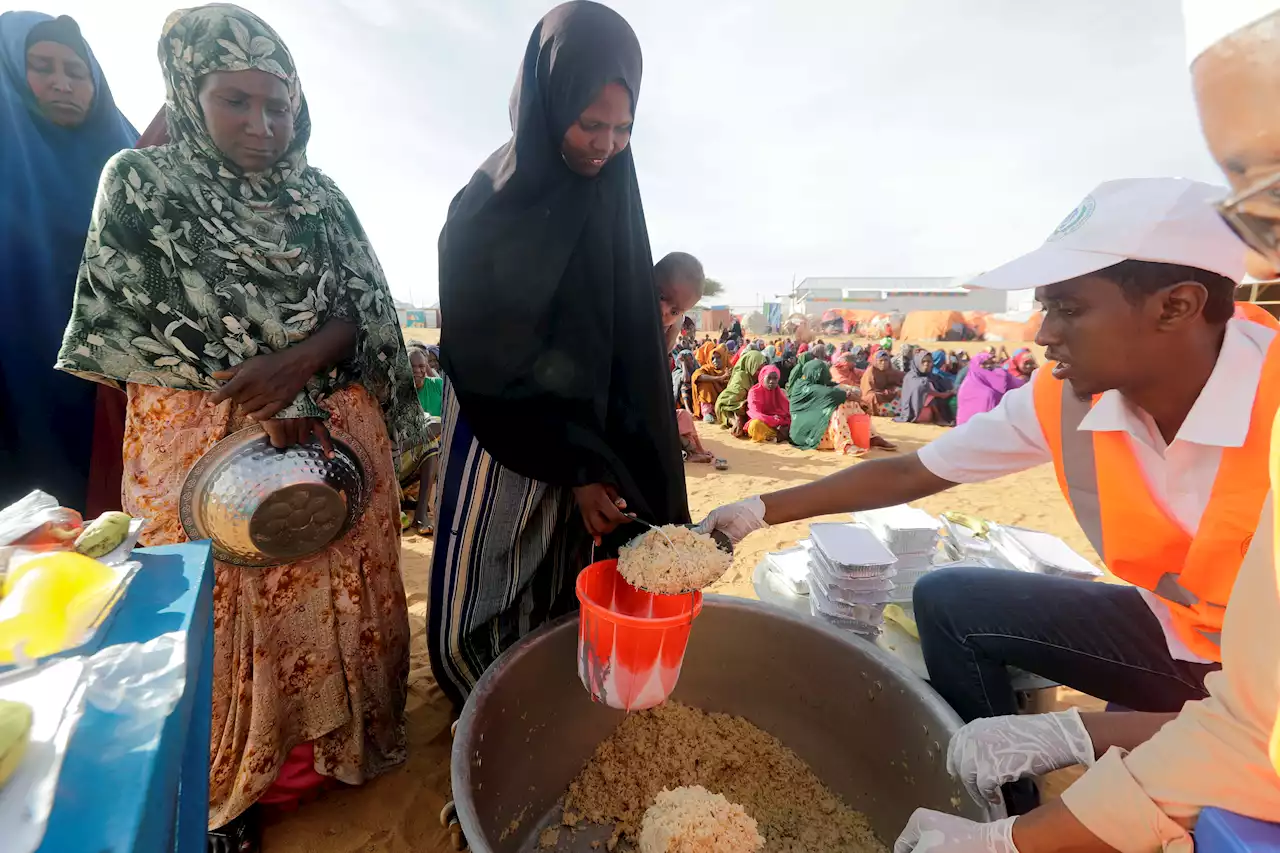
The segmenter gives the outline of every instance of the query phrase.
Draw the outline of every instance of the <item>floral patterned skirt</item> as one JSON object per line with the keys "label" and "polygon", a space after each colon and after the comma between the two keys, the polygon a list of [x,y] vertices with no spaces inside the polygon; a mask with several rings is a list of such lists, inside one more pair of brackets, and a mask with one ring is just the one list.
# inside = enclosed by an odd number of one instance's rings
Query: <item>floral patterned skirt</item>
{"label": "floral patterned skirt", "polygon": [[[828,428],[816,449],[822,451],[828,451],[833,450],[841,454],[860,455],[866,451],[857,446],[854,442],[849,422],[852,416],[864,414],[864,409],[858,403],[846,402],[836,408],[829,421]],[[874,426],[870,431],[875,435]]]}
{"label": "floral patterned skirt", "polygon": [[[213,691],[209,827],[221,827],[255,803],[272,785],[291,750],[302,743],[313,744],[315,771],[348,784],[359,784],[404,761],[406,754],[404,719],[409,661],[407,607],[399,569],[400,528],[397,483],[387,431],[378,405],[363,387],[350,385],[325,402],[331,425],[362,444],[373,461],[373,494],[362,516],[340,541],[318,555],[284,565],[254,570],[215,562]],[[211,406],[208,393],[130,384],[125,432],[123,502],[126,512],[147,519],[142,544],[157,545],[187,541],[177,513],[182,481],[196,460],[219,439],[249,424],[226,403]]]}

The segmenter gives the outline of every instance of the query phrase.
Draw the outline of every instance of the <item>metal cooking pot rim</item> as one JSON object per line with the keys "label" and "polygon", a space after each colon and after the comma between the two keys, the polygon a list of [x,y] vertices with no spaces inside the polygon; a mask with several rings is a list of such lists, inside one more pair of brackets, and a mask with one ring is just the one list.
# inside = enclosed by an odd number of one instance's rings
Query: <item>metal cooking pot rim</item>
{"label": "metal cooking pot rim", "polygon": [[[544,635],[578,619],[576,612],[545,624],[524,637],[500,656],[483,674],[468,697],[459,717],[450,756],[452,781],[455,794],[454,804],[462,827],[482,825],[472,797],[461,796],[459,792],[471,790],[472,784],[471,762],[467,752],[470,743],[477,705],[488,692],[490,684],[530,646]],[[820,632],[837,641],[855,647],[868,654],[897,675],[909,681],[919,681],[919,677],[904,663],[874,644],[852,638],[845,632],[821,622],[760,601],[709,593],[703,600],[706,605],[742,610],[765,609],[772,617]],[[950,722],[953,729],[961,727],[963,722],[956,712],[930,687],[917,697],[926,708]],[[989,804],[981,804],[992,820],[1006,817],[1004,806],[994,807]]]}

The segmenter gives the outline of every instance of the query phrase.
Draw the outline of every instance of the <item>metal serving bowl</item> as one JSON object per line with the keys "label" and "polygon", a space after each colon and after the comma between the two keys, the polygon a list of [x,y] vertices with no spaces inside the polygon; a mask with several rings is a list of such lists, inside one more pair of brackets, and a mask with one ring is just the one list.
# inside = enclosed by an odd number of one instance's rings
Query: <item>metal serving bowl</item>
{"label": "metal serving bowl", "polygon": [[[707,594],[700,618],[694,623],[673,699],[702,709],[740,715],[774,735],[806,761],[828,788],[866,815],[882,841],[890,846],[916,807],[927,807],[983,821],[1005,816],[1003,809],[977,805],[946,769],[946,746],[961,723],[953,710],[902,663],[863,639],[760,602]],[[593,702],[576,675],[578,617],[568,616],[522,639],[489,668],[468,698],[458,723],[452,751],[451,780],[459,826],[474,853],[513,853],[537,848],[540,831],[560,824],[559,799],[597,746],[623,719],[624,713]],[[591,853],[609,834],[607,827],[572,833],[562,832],[555,850]]]}
{"label": "metal serving bowl", "polygon": [[340,432],[331,432],[334,456],[328,459],[316,441],[283,449],[273,448],[262,426],[255,425],[226,436],[207,451],[194,465],[184,480],[180,497],[180,518],[187,536],[192,540],[211,539],[216,559],[241,566],[262,567],[282,564],[316,554],[341,537],[361,514],[369,498],[371,462],[364,448],[354,439]]}

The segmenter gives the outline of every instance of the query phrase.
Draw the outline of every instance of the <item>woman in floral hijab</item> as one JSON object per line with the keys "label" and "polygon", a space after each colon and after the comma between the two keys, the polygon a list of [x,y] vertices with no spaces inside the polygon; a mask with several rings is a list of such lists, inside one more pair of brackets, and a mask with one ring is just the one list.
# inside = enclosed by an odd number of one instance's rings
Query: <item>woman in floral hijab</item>
{"label": "woman in floral hijab", "polygon": [[129,398],[124,450],[124,507],[147,522],[144,545],[184,541],[177,498],[187,471],[217,440],[258,422],[281,447],[314,438],[326,445],[330,427],[362,445],[373,461],[372,496],[362,516],[342,538],[316,556],[261,570],[217,563],[214,597],[215,656],[210,791],[211,850],[239,851],[256,845],[251,805],[285,801],[329,778],[357,785],[404,761],[408,634],[406,604],[399,572],[398,464],[411,465],[425,441],[425,424],[386,280],[351,206],[334,182],[306,163],[310,119],[290,52],[265,22],[235,5],[211,5],[172,14],[160,40],[170,144],[118,153],[105,167],[77,283],[75,303],[57,367],[89,379],[125,385]]}

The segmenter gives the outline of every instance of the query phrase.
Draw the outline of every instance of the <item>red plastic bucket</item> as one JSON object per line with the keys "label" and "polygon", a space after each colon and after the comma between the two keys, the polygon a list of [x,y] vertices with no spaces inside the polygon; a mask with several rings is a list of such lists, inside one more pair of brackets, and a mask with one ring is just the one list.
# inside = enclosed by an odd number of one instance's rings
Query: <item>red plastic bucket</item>
{"label": "red plastic bucket", "polygon": [[853,443],[856,447],[865,450],[869,450],[871,445],[871,416],[865,413],[857,413],[848,416],[848,423]]}
{"label": "red plastic bucket", "polygon": [[594,700],[622,710],[641,710],[659,705],[668,698],[678,680],[691,626],[702,609],[702,592],[679,595],[657,595],[634,588],[618,574],[615,559],[592,563],[579,573],[576,583],[576,593],[581,605],[579,631],[579,676]]}

